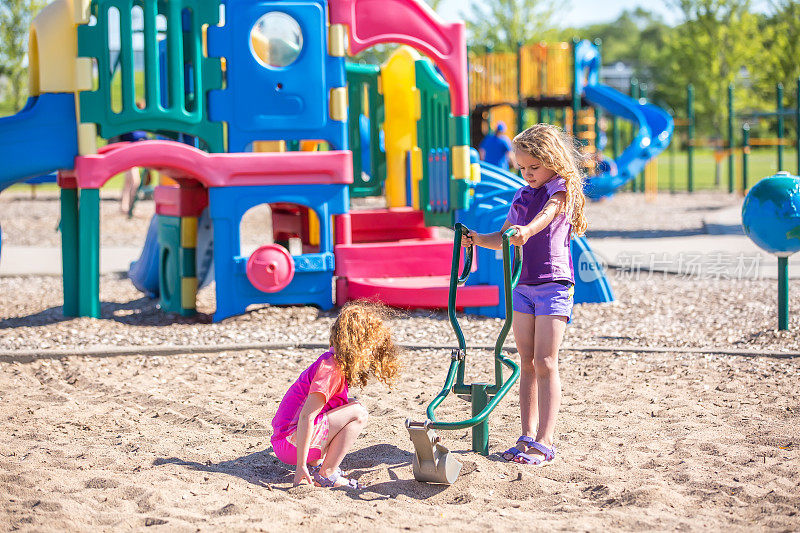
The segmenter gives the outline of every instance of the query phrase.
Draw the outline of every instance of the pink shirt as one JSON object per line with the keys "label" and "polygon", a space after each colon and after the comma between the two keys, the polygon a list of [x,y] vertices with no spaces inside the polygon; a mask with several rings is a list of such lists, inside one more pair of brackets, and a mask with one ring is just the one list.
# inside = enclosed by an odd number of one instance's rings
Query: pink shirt
{"label": "pink shirt", "polygon": [[348,388],[344,375],[335,360],[332,349],[322,355],[300,375],[284,396],[272,421],[273,431],[272,440],[277,440],[287,437],[296,431],[300,412],[306,400],[311,393],[317,392],[323,394],[326,402],[315,421],[315,425],[325,413],[348,402]]}

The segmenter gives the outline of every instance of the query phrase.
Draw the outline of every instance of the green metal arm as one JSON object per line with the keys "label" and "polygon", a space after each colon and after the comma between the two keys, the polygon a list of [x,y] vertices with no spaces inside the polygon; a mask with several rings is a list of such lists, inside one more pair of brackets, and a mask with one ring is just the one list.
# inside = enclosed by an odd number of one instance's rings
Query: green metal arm
{"label": "green metal arm", "polygon": [[464,351],[466,347],[464,336],[456,317],[456,299],[457,287],[462,285],[467,281],[472,267],[474,246],[467,247],[462,271],[460,275],[458,273],[461,249],[461,243],[462,235],[469,232],[461,223],[456,223],[454,227],[455,231],[454,240],[454,250],[452,259],[448,305],[448,313],[450,322],[456,334],[460,350]]}
{"label": "green metal arm", "polygon": [[[458,323],[455,312],[456,287],[466,281],[472,262],[472,254],[468,252],[468,256],[465,260],[465,266],[461,276],[457,276],[461,244],[461,237],[465,229],[461,224],[456,224],[455,229],[454,248],[448,310],[449,317],[459,342],[459,349],[453,351],[451,363],[443,389],[432,401],[427,410],[428,427],[435,429],[459,429],[468,428],[482,423],[517,380],[520,373],[519,365],[502,354],[502,348],[511,325],[513,310],[511,294],[513,288],[517,283],[521,274],[521,258],[520,247],[514,246],[514,264],[512,270],[509,238],[516,233],[516,229],[510,229],[503,233],[503,261],[504,287],[506,303],[506,318],[495,346],[495,384],[490,392],[495,395],[480,413],[465,421],[453,422],[437,422],[434,411],[454,388],[463,390],[469,388],[463,384],[465,357],[465,343],[463,333]],[[512,372],[510,377],[503,384],[502,365],[507,366]]]}

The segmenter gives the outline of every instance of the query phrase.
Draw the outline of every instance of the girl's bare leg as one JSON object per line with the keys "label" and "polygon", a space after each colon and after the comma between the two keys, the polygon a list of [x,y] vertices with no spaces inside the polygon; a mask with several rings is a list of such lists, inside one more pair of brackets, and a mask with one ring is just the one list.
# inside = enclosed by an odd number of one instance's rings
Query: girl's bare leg
{"label": "girl's bare leg", "polygon": [[[561,385],[558,364],[558,351],[564,336],[568,317],[551,315],[544,315],[535,317],[534,360],[535,374],[538,392],[538,417],[539,425],[536,434],[536,441],[548,447],[553,445],[556,418],[561,404]],[[527,453],[540,453],[534,449],[529,449]]]}
{"label": "girl's bare leg", "polygon": [[[320,474],[325,477],[330,477],[339,467],[343,459],[366,424],[368,417],[368,411],[358,402],[352,402],[327,412],[329,427],[328,443],[324,452],[324,458],[320,467]],[[347,480],[343,480],[341,484],[346,484]]]}
{"label": "girl's bare leg", "polygon": [[[535,437],[538,420],[537,397],[537,384],[534,361],[535,316],[530,314],[515,312],[513,316],[512,327],[517,348],[520,355],[520,365],[521,369],[520,382],[520,404],[522,435]],[[524,444],[520,443],[523,448],[517,447],[524,452]]]}

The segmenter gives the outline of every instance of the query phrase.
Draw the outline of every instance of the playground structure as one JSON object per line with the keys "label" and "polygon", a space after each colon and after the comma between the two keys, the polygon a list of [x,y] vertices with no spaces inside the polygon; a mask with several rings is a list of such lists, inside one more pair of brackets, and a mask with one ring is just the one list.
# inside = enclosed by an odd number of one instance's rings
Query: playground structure
{"label": "playground structure", "polygon": [[[487,119],[501,118],[515,125],[518,131],[525,127],[525,109],[538,110],[538,121],[552,121],[560,117],[566,130],[580,140],[590,168],[595,173],[587,179],[586,195],[594,199],[609,196],[644,172],[649,162],[669,145],[674,127],[673,120],[665,110],[646,102],[646,98],[632,97],[599,83],[600,51],[597,43],[576,40],[571,43],[543,44],[519,46],[516,54],[490,53],[470,58],[470,83],[473,108],[470,119],[474,145],[479,142]],[[598,109],[603,109],[614,118],[614,159],[600,165],[596,143],[601,134]],[[619,119],[632,122],[634,134],[628,147],[619,152]],[[651,168],[649,183],[654,183],[655,170]],[[498,117],[496,109],[504,110]]]}
{"label": "playground structure", "polygon": [[[163,311],[184,315],[194,314],[197,289],[213,270],[216,281],[216,321],[245,311],[250,304],[312,304],[326,310],[334,305],[330,288],[336,275],[336,303],[367,296],[400,307],[444,308],[447,304],[449,243],[435,238],[434,226],[451,226],[458,218],[480,221],[482,213],[499,213],[520,183],[510,175],[494,175],[476,189],[480,175],[494,172],[470,162],[464,25],[444,23],[422,1],[393,0],[374,10],[375,0],[310,0],[294,3],[264,1],[135,0],[130,5],[108,0],[57,0],[44,9],[32,24],[30,37],[31,97],[21,113],[0,120],[0,148],[10,163],[0,174],[4,186],[46,172],[59,169],[65,316],[100,316],[99,277],[99,190],[113,175],[133,167],[152,169],[176,184],[155,189],[157,219],[131,277],[137,287],[158,298]],[[485,270],[498,274],[465,288],[457,303],[461,310],[503,316],[498,257],[479,257]],[[250,254],[241,253],[240,221],[249,208],[268,203],[272,211],[273,239]],[[583,240],[575,258],[600,276],[576,287],[576,301],[608,301],[612,296],[602,271]],[[382,66],[346,64],[345,56],[386,41],[406,44]],[[98,136],[106,139],[137,130],[147,131],[168,139],[98,145]],[[388,209],[352,211],[349,198],[385,194]],[[302,241],[297,253],[286,252],[291,240]],[[142,58],[138,63],[133,42],[142,42]],[[119,53],[114,57],[110,42],[119,40]]]}

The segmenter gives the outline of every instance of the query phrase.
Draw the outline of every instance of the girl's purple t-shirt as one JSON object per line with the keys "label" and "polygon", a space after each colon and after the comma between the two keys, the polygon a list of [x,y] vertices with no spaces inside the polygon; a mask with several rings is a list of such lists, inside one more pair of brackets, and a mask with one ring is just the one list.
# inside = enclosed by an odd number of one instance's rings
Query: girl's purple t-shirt
{"label": "girl's purple t-shirt", "polygon": [[[553,281],[568,281],[574,283],[574,270],[570,250],[571,224],[563,212],[556,215],[549,225],[528,240],[522,247],[522,271],[519,284],[537,284]],[[553,194],[560,191],[566,191],[566,179],[557,176],[538,188],[533,188],[527,185],[519,189],[514,197],[507,219],[510,224],[522,226],[529,224],[542,209]]]}
{"label": "girl's purple t-shirt", "polygon": [[326,402],[315,421],[315,425],[326,412],[348,403],[348,386],[341,370],[335,360],[332,349],[319,357],[315,362],[302,372],[298,379],[294,382],[284,396],[272,421],[273,431],[272,441],[287,437],[296,431],[299,415],[306,400],[311,393],[318,392],[325,396]]}

